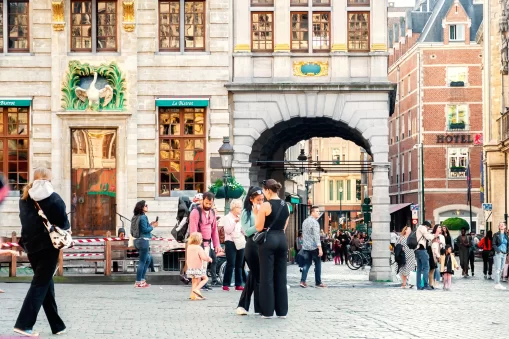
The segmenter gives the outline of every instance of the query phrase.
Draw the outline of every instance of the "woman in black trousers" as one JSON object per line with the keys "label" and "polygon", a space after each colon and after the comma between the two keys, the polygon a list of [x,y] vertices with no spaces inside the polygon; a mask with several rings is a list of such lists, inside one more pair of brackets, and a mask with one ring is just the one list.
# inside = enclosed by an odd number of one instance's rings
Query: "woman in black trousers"
{"label": "woman in black trousers", "polygon": [[14,332],[27,336],[39,336],[32,328],[36,322],[41,306],[44,310],[53,334],[64,334],[66,327],[59,315],[55,299],[53,276],[58,263],[59,251],[54,248],[41,217],[38,214],[35,204],[37,202],[51,224],[58,226],[65,231],[71,228],[67,217],[65,204],[59,195],[53,191],[51,183],[51,172],[44,168],[37,168],[34,173],[34,182],[24,188],[23,195],[19,203],[21,227],[22,244],[27,255],[34,273],[33,279],[16,322]]}
{"label": "woman in black trousers", "polygon": [[289,214],[289,210],[285,202],[279,198],[278,194],[283,185],[271,179],[262,182],[263,192],[267,201],[263,203],[256,219],[256,228],[258,232],[269,229],[266,233],[266,238],[265,242],[259,245],[260,277],[260,304],[262,317],[268,319],[273,317],[275,311],[277,316],[281,318],[286,318],[288,311],[287,270],[287,258],[288,248],[285,230],[288,223]]}
{"label": "woman in black trousers", "polygon": [[264,201],[264,196],[261,187],[251,187],[244,202],[244,208],[241,215],[241,224],[247,239],[244,254],[245,260],[249,268],[249,272],[244,289],[239,300],[238,306],[236,311],[238,315],[247,315],[250,307],[251,297],[254,293],[254,311],[257,315],[261,313],[259,299],[259,290],[260,274],[258,250],[258,245],[252,240],[253,236],[256,231],[255,223],[257,214]]}

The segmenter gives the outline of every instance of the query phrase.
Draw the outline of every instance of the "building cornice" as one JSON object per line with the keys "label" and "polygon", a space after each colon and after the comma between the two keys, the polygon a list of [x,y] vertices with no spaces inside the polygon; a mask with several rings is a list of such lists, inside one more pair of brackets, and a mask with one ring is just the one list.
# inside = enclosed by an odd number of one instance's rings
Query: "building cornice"
{"label": "building cornice", "polygon": [[356,91],[360,92],[365,91],[389,92],[395,90],[396,86],[389,82],[367,82],[357,83],[351,82],[353,83],[326,83],[322,84],[310,83],[293,83],[289,84],[265,83],[229,83],[224,86],[231,92],[250,92],[254,91],[265,92],[275,92],[298,91]]}

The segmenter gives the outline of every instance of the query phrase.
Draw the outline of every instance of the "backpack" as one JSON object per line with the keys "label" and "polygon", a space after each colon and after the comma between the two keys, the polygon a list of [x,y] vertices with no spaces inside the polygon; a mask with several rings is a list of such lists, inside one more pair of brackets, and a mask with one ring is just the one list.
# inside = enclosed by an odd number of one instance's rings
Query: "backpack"
{"label": "backpack", "polygon": [[131,220],[131,225],[130,232],[133,238],[139,238],[140,234],[139,226],[140,220],[141,215],[135,215]]}
{"label": "backpack", "polygon": [[416,231],[415,231],[411,233],[407,240],[407,245],[410,249],[414,250],[418,247],[418,243],[416,235]]}

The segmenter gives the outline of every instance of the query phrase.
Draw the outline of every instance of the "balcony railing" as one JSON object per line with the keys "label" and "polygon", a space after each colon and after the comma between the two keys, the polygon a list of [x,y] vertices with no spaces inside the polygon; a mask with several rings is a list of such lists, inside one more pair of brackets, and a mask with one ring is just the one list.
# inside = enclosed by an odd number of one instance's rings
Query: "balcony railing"
{"label": "balcony railing", "polygon": [[499,120],[500,126],[500,137],[499,135],[500,140],[498,141],[502,142],[508,139],[509,137],[509,114],[505,113],[507,114],[502,115]]}

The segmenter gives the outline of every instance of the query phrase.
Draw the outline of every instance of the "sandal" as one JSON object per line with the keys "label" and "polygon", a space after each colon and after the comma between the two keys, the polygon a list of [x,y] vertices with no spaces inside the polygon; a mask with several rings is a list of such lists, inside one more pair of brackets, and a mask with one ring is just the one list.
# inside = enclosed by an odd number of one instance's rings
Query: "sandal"
{"label": "sandal", "polygon": [[199,300],[203,300],[206,298],[198,291],[194,290],[193,292],[197,297]]}

